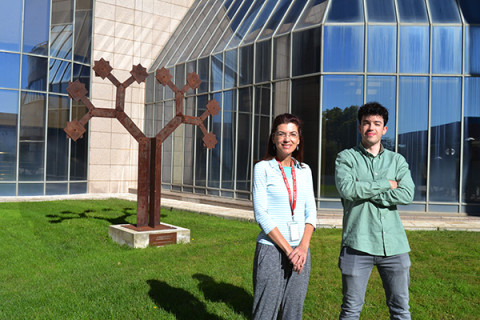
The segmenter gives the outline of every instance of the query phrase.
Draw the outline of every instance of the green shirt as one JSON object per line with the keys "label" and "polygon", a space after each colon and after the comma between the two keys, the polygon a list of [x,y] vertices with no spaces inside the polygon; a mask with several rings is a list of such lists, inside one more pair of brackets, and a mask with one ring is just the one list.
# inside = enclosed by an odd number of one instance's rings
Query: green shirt
{"label": "green shirt", "polygon": [[[412,202],[414,194],[414,185],[407,162],[402,155],[385,149],[382,145],[379,153],[376,157],[366,151],[361,144],[356,147],[342,151],[337,155],[335,180],[337,189],[341,197],[344,210],[343,223],[342,245],[373,255],[388,256],[409,252],[410,249],[404,228],[397,210],[397,205],[405,205]],[[398,182],[398,187],[392,190],[389,180],[394,180]]]}

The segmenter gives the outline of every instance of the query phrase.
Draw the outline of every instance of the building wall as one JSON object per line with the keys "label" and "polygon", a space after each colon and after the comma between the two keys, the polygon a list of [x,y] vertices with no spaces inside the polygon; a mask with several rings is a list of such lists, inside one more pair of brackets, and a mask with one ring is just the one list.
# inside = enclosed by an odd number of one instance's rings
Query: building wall
{"label": "building wall", "polygon": [[[195,0],[96,0],[94,9],[93,56],[95,61],[102,58],[110,62],[113,74],[121,83],[129,78],[132,66],[139,64],[148,69],[194,1]],[[138,143],[116,119],[98,118],[91,118],[90,123],[89,168],[89,184],[88,193],[124,193],[137,186],[138,156]],[[144,100],[145,84],[135,82],[126,89],[125,104],[125,111],[140,129],[144,130]],[[113,108],[115,104],[115,96],[116,88],[107,80],[92,75],[91,100],[95,106],[101,108]]]}

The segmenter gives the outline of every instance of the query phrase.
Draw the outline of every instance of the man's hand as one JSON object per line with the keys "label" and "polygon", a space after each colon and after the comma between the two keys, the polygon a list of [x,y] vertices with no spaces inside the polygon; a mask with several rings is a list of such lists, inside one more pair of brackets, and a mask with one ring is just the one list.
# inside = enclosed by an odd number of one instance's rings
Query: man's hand
{"label": "man's hand", "polygon": [[396,189],[398,186],[398,182],[393,180],[389,180],[391,187],[391,189]]}

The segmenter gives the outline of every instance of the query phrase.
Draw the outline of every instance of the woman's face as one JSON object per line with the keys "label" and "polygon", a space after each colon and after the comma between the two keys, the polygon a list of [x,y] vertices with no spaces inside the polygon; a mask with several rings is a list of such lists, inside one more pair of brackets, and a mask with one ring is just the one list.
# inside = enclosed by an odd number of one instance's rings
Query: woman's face
{"label": "woman's face", "polygon": [[300,137],[297,125],[293,123],[288,123],[286,124],[280,124],[277,129],[273,137],[273,143],[276,148],[277,158],[283,159],[289,156],[294,152],[298,145],[300,141]]}

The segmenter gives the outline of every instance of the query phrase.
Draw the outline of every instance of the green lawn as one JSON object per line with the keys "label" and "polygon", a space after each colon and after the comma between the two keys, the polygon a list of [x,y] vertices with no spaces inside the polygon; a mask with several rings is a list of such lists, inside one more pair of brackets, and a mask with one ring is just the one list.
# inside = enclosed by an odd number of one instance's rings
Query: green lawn
{"label": "green lawn", "polygon": [[[134,249],[114,243],[108,236],[108,224],[135,223],[135,203],[122,200],[68,201],[17,203],[0,203],[0,319],[248,319],[252,301],[251,271],[256,237],[259,230],[256,224],[177,211],[162,210],[162,221],[191,229],[192,242],[188,244],[172,245],[159,248]],[[478,319],[480,312],[480,233],[436,231],[408,232],[412,249],[411,288],[411,308],[414,319]],[[341,231],[334,229],[317,229],[312,240],[312,274],[304,311],[304,319],[337,319],[341,300],[341,280],[337,264]],[[368,288],[362,319],[388,319],[388,314],[378,273],[374,270]]]}

